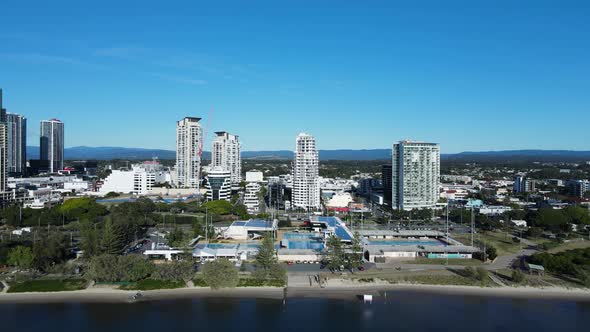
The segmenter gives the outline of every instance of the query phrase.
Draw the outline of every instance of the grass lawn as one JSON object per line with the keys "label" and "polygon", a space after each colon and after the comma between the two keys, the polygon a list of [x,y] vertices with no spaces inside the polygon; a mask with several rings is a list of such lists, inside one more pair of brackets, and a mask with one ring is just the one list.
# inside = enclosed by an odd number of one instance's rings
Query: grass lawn
{"label": "grass lawn", "polygon": [[145,291],[149,290],[170,289],[174,289],[186,287],[185,283],[181,281],[180,282],[174,281],[167,281],[151,279],[147,279],[119,287],[119,289],[126,290],[141,290]]}
{"label": "grass lawn", "polygon": [[237,287],[284,287],[285,285],[282,281],[276,280],[259,280],[252,278],[240,278],[239,282]]}
{"label": "grass lawn", "polygon": [[[237,287],[284,287],[285,285],[280,281],[272,280],[268,280],[262,281],[252,278],[244,277],[240,277]],[[202,278],[194,278],[193,281],[195,287],[209,287]]]}
{"label": "grass lawn", "polygon": [[[447,265],[447,259],[436,259],[420,258],[416,258],[418,259],[401,262],[407,264],[414,264],[443,265]],[[448,265],[461,266],[477,266],[482,265],[482,261],[475,259],[448,259]]]}
{"label": "grass lawn", "polygon": [[48,292],[71,291],[85,289],[87,284],[86,280],[79,279],[59,280],[33,280],[11,284],[9,290],[8,288],[8,293],[38,292]]}
{"label": "grass lawn", "polygon": [[586,240],[582,240],[584,241],[572,241],[565,243],[560,244],[557,246],[547,251],[547,252],[552,254],[575,249],[582,249],[590,247],[590,241]]}
{"label": "grass lawn", "polygon": [[497,285],[487,277],[483,283],[477,279],[468,277],[446,270],[414,271],[409,272],[407,271],[381,270],[383,271],[370,271],[349,275],[339,276],[341,275],[324,274],[323,277],[332,278],[338,278],[353,279],[362,282],[370,283],[376,279],[384,280],[392,284],[403,283],[407,283],[429,285],[448,285],[471,286],[493,287]]}
{"label": "grass lawn", "polygon": [[[488,246],[493,245],[497,250],[498,256],[517,253],[521,250],[521,245],[512,241],[512,235],[508,233],[504,232],[484,232],[480,233],[476,233],[474,236],[475,243],[484,243]],[[467,245],[471,244],[471,234],[452,234],[451,237]]]}

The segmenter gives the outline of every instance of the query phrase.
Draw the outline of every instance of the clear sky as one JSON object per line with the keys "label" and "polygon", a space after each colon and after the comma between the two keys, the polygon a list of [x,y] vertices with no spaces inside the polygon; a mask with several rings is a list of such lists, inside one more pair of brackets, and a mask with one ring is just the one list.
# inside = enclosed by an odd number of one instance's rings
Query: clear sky
{"label": "clear sky", "polygon": [[394,1],[153,1],[3,1],[0,5],[0,87],[4,89],[4,106],[10,111],[29,117],[28,145],[38,145],[39,120],[57,117],[65,122],[67,146],[118,146],[174,149],[175,141],[175,121],[185,116],[199,116],[210,132],[222,130],[240,135],[244,150],[293,149],[296,135],[303,130],[316,136],[320,149],[353,148],[385,148],[401,138],[441,142],[442,153],[530,148],[590,150],[590,1],[403,1],[421,6]]}

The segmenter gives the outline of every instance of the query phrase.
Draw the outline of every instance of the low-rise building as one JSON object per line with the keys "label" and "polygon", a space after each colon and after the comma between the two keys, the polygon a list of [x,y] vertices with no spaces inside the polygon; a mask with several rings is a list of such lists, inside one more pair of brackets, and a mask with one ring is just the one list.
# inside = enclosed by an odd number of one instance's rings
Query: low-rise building
{"label": "low-rise building", "polygon": [[500,215],[506,212],[512,211],[512,208],[509,206],[498,206],[484,205],[486,206],[481,206],[478,211],[480,214],[487,215]]}
{"label": "low-rise building", "polygon": [[111,192],[131,194],[144,195],[150,194],[156,184],[170,183],[171,179],[170,172],[164,169],[163,166],[156,161],[148,161],[141,164],[133,164],[129,170],[112,170],[110,175],[104,181],[98,192],[103,195]]}

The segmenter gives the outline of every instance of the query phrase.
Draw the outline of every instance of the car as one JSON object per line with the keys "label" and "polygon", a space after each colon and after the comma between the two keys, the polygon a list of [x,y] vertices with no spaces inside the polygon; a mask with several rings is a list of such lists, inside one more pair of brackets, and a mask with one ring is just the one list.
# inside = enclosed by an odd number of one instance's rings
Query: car
{"label": "car", "polygon": [[293,261],[287,261],[287,263],[286,261],[287,265],[293,265]]}
{"label": "car", "polygon": [[359,266],[358,269],[360,271],[364,271],[365,269],[363,266]]}
{"label": "car", "polygon": [[297,264],[301,264],[301,261],[297,260],[296,263]]}

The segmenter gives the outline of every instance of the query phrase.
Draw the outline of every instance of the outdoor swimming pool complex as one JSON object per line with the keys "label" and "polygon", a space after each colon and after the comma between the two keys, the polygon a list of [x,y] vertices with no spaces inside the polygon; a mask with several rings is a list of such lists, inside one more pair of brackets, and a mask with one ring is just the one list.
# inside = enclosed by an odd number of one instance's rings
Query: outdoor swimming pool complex
{"label": "outdoor swimming pool complex", "polygon": [[396,240],[387,240],[369,239],[368,245],[381,245],[404,246],[414,246],[418,245],[427,246],[444,246],[445,244],[444,242],[434,239],[422,240],[418,239],[414,239],[402,240],[404,239]]}
{"label": "outdoor swimming pool complex", "polygon": [[216,243],[211,243],[207,244],[199,245],[203,248],[208,247],[206,248],[215,249],[244,249],[246,248],[251,249],[255,249],[260,247],[260,243],[244,243],[236,244]]}
{"label": "outdoor swimming pool complex", "polygon": [[281,245],[289,249],[301,249],[324,250],[324,242],[319,234],[311,233],[285,233],[281,242]]}

